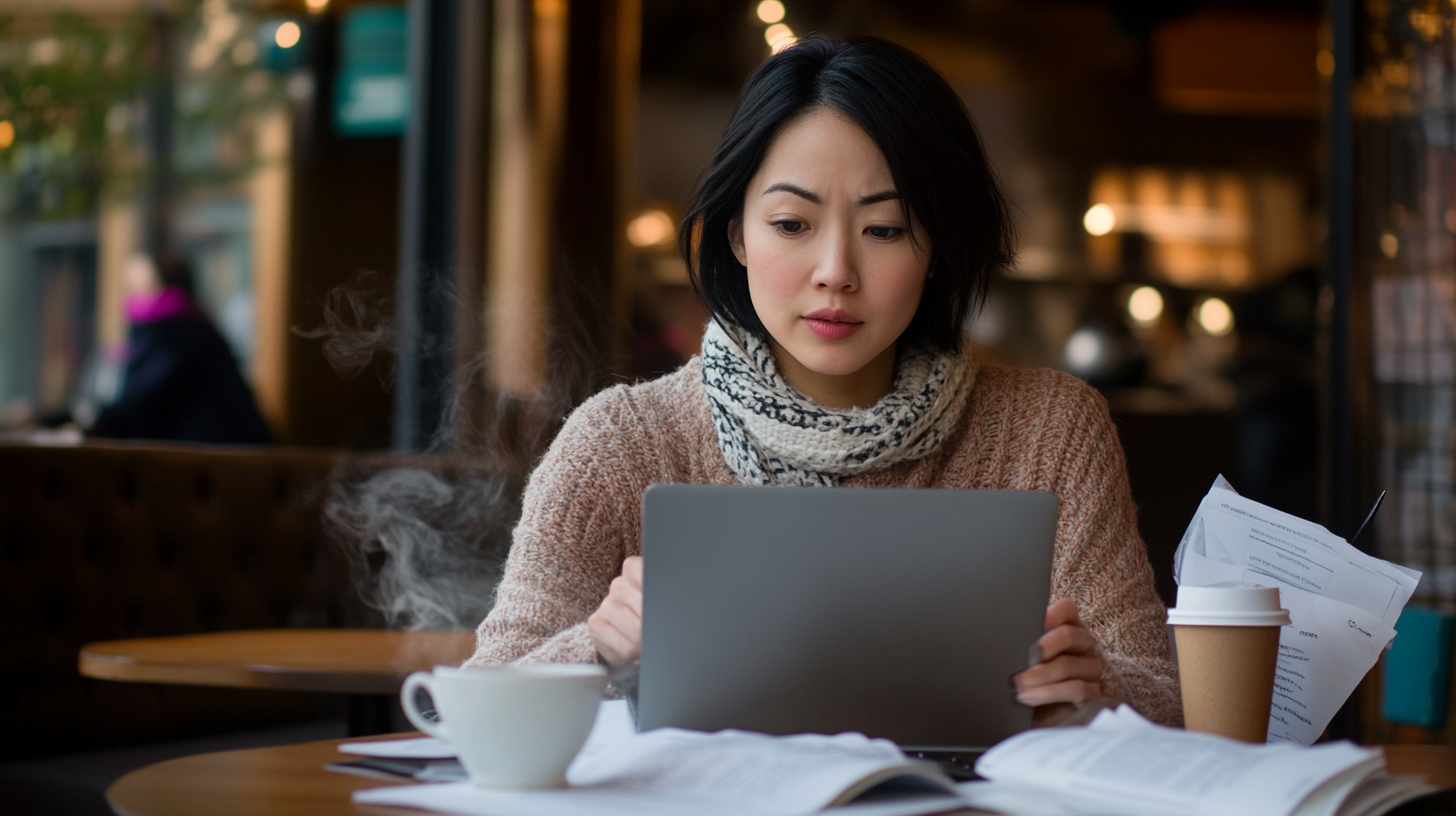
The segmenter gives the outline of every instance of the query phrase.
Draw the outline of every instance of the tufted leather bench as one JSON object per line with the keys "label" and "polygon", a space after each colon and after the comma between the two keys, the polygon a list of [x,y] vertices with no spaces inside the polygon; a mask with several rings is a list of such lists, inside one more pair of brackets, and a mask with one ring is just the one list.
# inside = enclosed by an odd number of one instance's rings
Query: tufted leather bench
{"label": "tufted leather bench", "polygon": [[393,457],[366,457],[322,450],[87,443],[76,448],[0,445],[0,713],[0,761],[98,748],[343,713],[343,700],[329,695],[117,683],[80,678],[77,669],[78,648],[91,641],[255,628],[382,626],[382,618],[360,601],[341,550],[330,541],[321,513],[332,476],[365,474],[401,464]]}

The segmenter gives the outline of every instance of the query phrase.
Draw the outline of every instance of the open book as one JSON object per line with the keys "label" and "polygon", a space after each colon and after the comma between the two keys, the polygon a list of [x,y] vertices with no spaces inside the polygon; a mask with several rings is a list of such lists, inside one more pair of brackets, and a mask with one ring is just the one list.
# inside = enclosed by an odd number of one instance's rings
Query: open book
{"label": "open book", "polygon": [[[412,785],[355,791],[354,801],[361,804],[402,806],[455,814],[586,816],[680,816],[685,813],[729,816],[800,816],[847,803],[843,811],[861,816],[910,816],[951,811],[965,807],[952,782],[937,766],[908,759],[893,743],[853,734],[780,737],[729,731],[711,734],[663,728],[639,735],[633,733],[623,703],[605,703],[591,736],[566,774],[570,787],[559,790],[520,790],[477,787],[468,782]],[[377,749],[353,749],[378,756]],[[419,753],[418,740],[409,750]]]}
{"label": "open book", "polygon": [[[1125,816],[1196,816],[1237,813],[1241,816],[1376,816],[1435,789],[1416,777],[1386,774],[1382,751],[1341,742],[1307,748],[1288,743],[1257,745],[1152,724],[1126,706],[1100,713],[1089,726],[1031,730],[1002,742],[982,756],[975,769],[987,780],[954,785],[937,767],[909,760],[891,743],[854,734],[781,737],[730,731],[712,734],[666,729],[635,735],[623,702],[606,702],[589,740],[566,774],[571,787],[561,790],[482,789],[467,782],[411,785],[356,791],[353,800],[362,804],[394,805],[455,814],[558,816],[677,816],[688,813],[710,816],[805,816],[831,807],[847,816],[909,816],[962,810],[968,806],[1025,816],[1075,816],[1116,813]],[[450,753],[441,741],[402,740],[345,746],[353,754],[437,759]]]}
{"label": "open book", "polygon": [[1340,742],[1306,748],[1288,743],[1257,745],[1154,725],[1127,707],[1102,712],[1088,727],[1047,729],[1026,732],[1000,743],[980,758],[975,770],[989,781],[964,783],[958,789],[970,804],[990,810],[1051,816],[1114,813],[1136,816],[1239,814],[1243,816],[1378,816],[1411,799],[1436,789],[1417,777],[1387,775],[1381,750]]}

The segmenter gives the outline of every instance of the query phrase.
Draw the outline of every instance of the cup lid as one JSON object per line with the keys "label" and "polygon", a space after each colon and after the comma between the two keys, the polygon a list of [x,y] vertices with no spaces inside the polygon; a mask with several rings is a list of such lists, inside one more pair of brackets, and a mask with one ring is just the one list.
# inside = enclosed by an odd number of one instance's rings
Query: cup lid
{"label": "cup lid", "polygon": [[1278,587],[1251,587],[1229,583],[1203,587],[1179,586],[1176,607],[1168,610],[1168,623],[1175,625],[1198,626],[1282,626],[1292,623],[1288,611],[1280,607],[1280,596]]}

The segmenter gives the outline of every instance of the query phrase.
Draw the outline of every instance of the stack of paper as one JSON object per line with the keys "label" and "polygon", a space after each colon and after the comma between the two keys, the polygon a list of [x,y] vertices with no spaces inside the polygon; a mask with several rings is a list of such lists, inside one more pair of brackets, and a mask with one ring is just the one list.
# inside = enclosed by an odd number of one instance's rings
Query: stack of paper
{"label": "stack of paper", "polygon": [[977,761],[976,772],[990,781],[962,783],[957,788],[974,807],[1026,816],[1077,816],[1113,813],[1134,816],[1239,814],[1243,816],[1375,816],[1434,789],[1416,777],[1387,775],[1381,750],[1340,742],[1307,749],[1290,744],[1252,745],[1220,737],[1153,725],[1125,706],[1099,714],[1089,726],[1028,731],[999,744]]}
{"label": "stack of paper", "polygon": [[1321,526],[1241,497],[1221,475],[1203,500],[1179,546],[1175,561],[1175,577],[1180,585],[1205,586],[1229,582],[1279,588],[1283,606],[1289,610],[1293,625],[1283,627],[1268,740],[1312,745],[1395,636],[1394,624],[1418,584],[1421,573],[1366,555]]}

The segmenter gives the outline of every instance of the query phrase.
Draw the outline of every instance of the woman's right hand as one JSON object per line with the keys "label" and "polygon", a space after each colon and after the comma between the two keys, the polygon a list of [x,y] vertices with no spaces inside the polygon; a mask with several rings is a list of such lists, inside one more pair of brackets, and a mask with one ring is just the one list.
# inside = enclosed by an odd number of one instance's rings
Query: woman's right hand
{"label": "woman's right hand", "polygon": [[586,622],[600,658],[611,669],[619,669],[637,661],[640,655],[641,636],[642,582],[642,557],[630,556],[623,561],[621,574],[612,581],[607,596]]}

